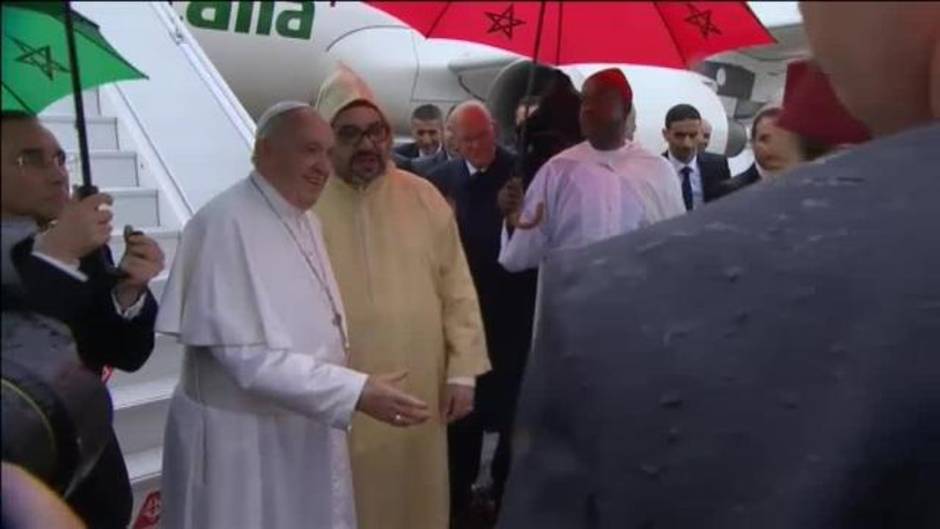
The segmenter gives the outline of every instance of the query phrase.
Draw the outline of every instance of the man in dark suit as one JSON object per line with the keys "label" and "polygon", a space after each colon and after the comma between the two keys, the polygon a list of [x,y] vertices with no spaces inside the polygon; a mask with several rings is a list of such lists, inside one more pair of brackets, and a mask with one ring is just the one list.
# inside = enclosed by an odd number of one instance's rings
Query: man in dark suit
{"label": "man in dark suit", "polygon": [[698,147],[702,132],[702,117],[696,108],[687,104],[681,104],[673,107],[667,112],[663,134],[668,144],[668,150],[663,154],[675,168],[680,182],[686,209],[690,211],[722,195],[722,182],[731,178],[730,171],[726,157],[708,152],[699,152]]}
{"label": "man in dark suit", "polygon": [[493,480],[492,498],[499,506],[510,463],[510,435],[516,400],[531,336],[532,315],[534,311],[536,272],[511,273],[502,268],[498,261],[503,222],[497,199],[500,190],[513,175],[516,157],[496,144],[494,122],[482,103],[470,102],[460,105],[454,113],[455,134],[463,159],[447,162],[431,174],[430,179],[450,200],[454,207],[463,246],[478,295],[492,369],[489,373],[478,378],[474,413],[449,427],[449,448],[453,516],[458,520],[467,513],[471,497],[471,488],[479,470],[483,435],[484,430],[499,432],[499,442],[491,468]]}
{"label": "man in dark suit", "polygon": [[419,176],[426,178],[439,167],[443,165],[451,159],[446,150],[442,148],[438,152],[431,156],[422,158],[416,158],[411,160],[409,171]]}
{"label": "man in dark suit", "polygon": [[443,149],[443,117],[440,108],[432,104],[424,104],[415,108],[411,117],[411,132],[414,141],[400,145],[394,148],[394,152],[400,156],[410,159],[429,157],[434,155]]}
{"label": "man in dark suit", "polygon": [[870,140],[871,136],[867,128],[848,112],[836,95],[827,76],[811,61],[792,61],[788,66],[783,108],[773,107],[762,110],[754,119],[751,130],[751,140],[755,161],[749,169],[729,182],[729,191],[733,191],[798,166],[833,154],[839,149]]}
{"label": "man in dark suit", "polygon": [[774,146],[782,141],[773,137],[782,131],[774,125],[782,111],[781,107],[772,106],[763,109],[755,116],[752,122],[750,132],[750,140],[754,161],[748,169],[723,183],[723,190],[722,195],[726,195],[755,183],[768,176],[781,170],[783,160],[780,155],[774,154]]}
{"label": "man in dark suit", "polygon": [[[131,371],[140,368],[149,356],[154,344],[153,327],[158,305],[146,285],[163,269],[163,254],[154,240],[140,233],[126,235],[127,250],[120,264],[123,278],[107,270],[112,261],[106,244],[111,234],[111,212],[103,206],[112,204],[109,195],[97,194],[83,199],[69,198],[65,155],[54,136],[33,117],[22,113],[4,112],[2,124],[2,214],[4,223],[15,222],[52,227],[13,246],[11,259],[22,281],[26,297],[36,311],[64,322],[72,331],[83,365],[100,376],[105,365]],[[131,516],[132,496],[126,469],[116,438],[112,440],[89,475],[66,500],[91,528],[125,528]]]}
{"label": "man in dark suit", "polygon": [[[443,124],[440,109],[434,105],[428,104],[417,107],[413,112],[411,124],[414,141],[399,146],[393,149],[393,158],[397,167],[426,178],[438,167],[454,157],[446,143],[448,132]],[[450,121],[450,112],[447,119]]]}
{"label": "man in dark suit", "polygon": [[[940,152],[940,4],[801,3],[804,25],[815,54],[849,110],[870,127],[876,140],[820,163],[803,166],[774,183],[723,199],[694,217],[684,217],[560,256],[543,266],[538,326],[520,405],[514,466],[500,523],[500,529],[595,527],[818,529],[940,528],[940,331],[940,240],[937,236]],[[903,77],[870,73],[891,72],[899,59],[912,66]]]}

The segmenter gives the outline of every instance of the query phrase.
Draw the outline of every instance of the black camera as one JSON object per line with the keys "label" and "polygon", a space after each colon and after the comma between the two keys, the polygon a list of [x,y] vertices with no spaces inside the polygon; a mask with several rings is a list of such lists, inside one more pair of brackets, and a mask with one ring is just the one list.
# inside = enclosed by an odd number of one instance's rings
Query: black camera
{"label": "black camera", "polygon": [[5,222],[3,227],[2,270],[2,461],[20,466],[66,498],[94,466],[111,436],[112,406],[108,390],[97,375],[83,366],[70,330],[64,323],[31,310],[19,283],[18,275],[10,259],[10,251],[14,243],[21,239],[23,230]]}

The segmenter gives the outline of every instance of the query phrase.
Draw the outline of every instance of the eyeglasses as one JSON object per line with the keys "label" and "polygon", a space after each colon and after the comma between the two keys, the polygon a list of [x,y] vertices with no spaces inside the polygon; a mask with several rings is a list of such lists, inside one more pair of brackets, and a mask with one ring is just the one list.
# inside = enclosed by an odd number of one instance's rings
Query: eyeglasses
{"label": "eyeglasses", "polygon": [[75,163],[75,156],[69,155],[62,151],[58,151],[51,156],[47,156],[42,150],[28,150],[21,153],[15,160],[16,165],[20,168],[28,168],[42,170],[46,170],[54,167],[60,169],[67,169]]}
{"label": "eyeglasses", "polygon": [[346,125],[339,128],[336,132],[337,139],[342,143],[348,145],[355,145],[361,142],[364,136],[368,136],[373,143],[381,143],[388,139],[389,133],[388,127],[383,123],[378,122],[373,124],[364,130],[352,125]]}

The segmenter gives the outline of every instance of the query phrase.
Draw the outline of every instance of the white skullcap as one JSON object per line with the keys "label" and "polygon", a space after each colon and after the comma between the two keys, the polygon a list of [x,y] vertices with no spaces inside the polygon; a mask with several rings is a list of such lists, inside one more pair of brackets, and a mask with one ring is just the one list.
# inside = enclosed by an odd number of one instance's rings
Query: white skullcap
{"label": "white skullcap", "polygon": [[297,101],[288,100],[276,103],[270,107],[262,114],[257,123],[255,138],[260,139],[267,137],[272,131],[278,120],[276,118],[288,112],[301,108],[314,108],[308,103]]}

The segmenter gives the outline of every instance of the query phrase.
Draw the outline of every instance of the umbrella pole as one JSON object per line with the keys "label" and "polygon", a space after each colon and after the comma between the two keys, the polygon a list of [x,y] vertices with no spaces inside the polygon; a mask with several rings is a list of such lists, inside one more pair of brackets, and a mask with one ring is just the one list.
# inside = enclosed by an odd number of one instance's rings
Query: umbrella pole
{"label": "umbrella pole", "polygon": [[79,190],[79,194],[82,198],[97,193],[97,189],[93,186],[91,178],[88,143],[83,101],[74,32],[74,25],[69,0],[64,0],[64,17],[67,45],[71,70],[71,77],[73,97],[75,108],[75,124],[78,136],[80,155],[80,164],[82,176],[82,184]]}
{"label": "umbrella pole", "polygon": [[[529,69],[526,90],[522,100],[527,99],[533,94],[537,65],[545,14],[546,2],[541,0],[537,26],[537,30],[532,58]],[[527,154],[526,144],[529,112],[527,106],[525,110],[525,118],[523,119],[517,145],[516,171],[518,175],[524,176]],[[541,223],[544,205],[540,205],[534,219],[530,221],[524,221],[520,218],[510,222],[515,229],[531,229]]]}
{"label": "umbrella pole", "polygon": [[[537,67],[538,57],[541,41],[546,3],[544,0],[540,2],[540,8],[537,26],[537,30],[532,58],[529,69],[526,90],[522,100],[528,99],[534,90],[534,85]],[[524,167],[524,163],[526,156],[526,152],[525,145],[527,137],[528,106],[525,111],[525,118],[522,123],[520,134],[518,150],[519,155],[518,157],[520,168]]]}
{"label": "umbrella pole", "polygon": [[[72,13],[69,0],[64,0],[64,17],[67,45],[71,70],[71,75],[73,98],[75,104],[76,126],[79,143],[81,173],[82,171],[82,185],[77,188],[78,198],[84,198],[98,193],[98,189],[92,184],[90,168],[90,160],[84,111],[83,98],[81,87]],[[109,256],[106,244],[96,251],[98,258],[107,274],[114,282],[127,276],[126,272],[115,266]]]}

